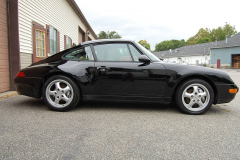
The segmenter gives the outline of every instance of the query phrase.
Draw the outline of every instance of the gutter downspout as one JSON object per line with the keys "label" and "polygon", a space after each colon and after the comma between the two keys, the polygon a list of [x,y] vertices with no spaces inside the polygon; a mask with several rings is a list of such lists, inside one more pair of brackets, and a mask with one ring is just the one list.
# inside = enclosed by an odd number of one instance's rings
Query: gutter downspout
{"label": "gutter downspout", "polygon": [[7,18],[8,36],[8,43],[9,61],[9,77],[10,89],[11,91],[15,91],[16,89],[14,85],[13,78],[16,76],[20,69],[21,68],[20,63],[20,49],[19,30],[19,25],[18,2],[19,4],[18,0],[7,0],[6,2]]}
{"label": "gutter downspout", "polygon": [[[88,36],[90,33],[89,29],[90,30],[88,27],[85,34],[85,41],[88,41]],[[89,34],[88,35],[88,33],[89,33]]]}
{"label": "gutter downspout", "polygon": [[11,82],[11,77],[12,79],[11,75],[12,75],[11,63],[9,62],[11,62],[10,58],[11,60],[10,51],[10,40],[9,36],[10,38],[10,34],[9,27],[10,29],[9,11],[10,13],[9,8],[9,0],[6,0],[6,10],[7,14],[6,12],[7,20],[7,32],[8,36],[7,34],[8,38],[7,36],[8,40],[8,55],[9,69],[9,86],[10,90],[16,90]]}

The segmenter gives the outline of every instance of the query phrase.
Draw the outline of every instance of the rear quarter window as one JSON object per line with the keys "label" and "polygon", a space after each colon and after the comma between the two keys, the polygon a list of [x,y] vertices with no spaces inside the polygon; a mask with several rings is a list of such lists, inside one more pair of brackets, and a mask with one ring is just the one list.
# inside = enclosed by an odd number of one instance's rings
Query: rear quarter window
{"label": "rear quarter window", "polygon": [[70,52],[63,56],[64,59],[71,60],[77,60],[92,61],[94,60],[92,52],[90,46],[86,46],[88,47],[83,47]]}

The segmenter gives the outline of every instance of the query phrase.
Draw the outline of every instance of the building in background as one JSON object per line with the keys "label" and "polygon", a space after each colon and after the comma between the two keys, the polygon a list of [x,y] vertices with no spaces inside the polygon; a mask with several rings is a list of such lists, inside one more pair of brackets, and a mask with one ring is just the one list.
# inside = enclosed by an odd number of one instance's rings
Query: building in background
{"label": "building in background", "polygon": [[210,59],[211,57],[211,67],[214,68],[228,68],[239,69],[240,67],[240,33],[238,33],[229,38],[227,39],[226,39],[225,43],[222,44],[216,47],[212,47],[211,50]]}
{"label": "building in background", "polygon": [[155,55],[160,58],[167,62],[169,62],[181,64],[194,65],[209,66],[210,62],[210,52],[205,50],[205,52],[199,50],[198,52],[193,50],[200,46],[195,45],[197,46],[190,45],[192,46],[185,46],[181,48],[174,50],[164,51],[158,52],[154,52]]}
{"label": "building in background", "polygon": [[97,36],[86,19],[74,0],[43,0],[39,1],[15,0],[0,0],[0,31],[1,35],[0,42],[0,71],[1,75],[0,82],[0,93],[11,90],[15,90],[13,83],[13,79],[19,70],[28,66],[33,63],[66,49],[85,41],[97,39]]}
{"label": "building in background", "polygon": [[158,57],[164,59],[164,61],[181,64],[196,65],[207,66],[207,68],[210,64],[210,48],[216,45],[216,42],[209,42],[211,43],[207,43],[191,45],[183,46],[183,47],[172,50],[171,49],[166,51],[154,52],[152,53],[154,54]]}
{"label": "building in background", "polygon": [[215,68],[240,68],[238,64],[240,60],[240,33],[238,33],[225,40],[199,44],[184,46],[180,48],[174,50],[170,50],[157,52],[153,52],[156,56],[162,59],[164,59],[164,61],[175,63],[193,65],[197,65]]}

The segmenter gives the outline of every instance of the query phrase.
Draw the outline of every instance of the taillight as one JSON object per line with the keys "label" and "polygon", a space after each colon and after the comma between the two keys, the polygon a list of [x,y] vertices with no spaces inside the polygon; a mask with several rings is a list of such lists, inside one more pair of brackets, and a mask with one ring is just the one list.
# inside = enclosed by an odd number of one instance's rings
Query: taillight
{"label": "taillight", "polygon": [[15,77],[25,77],[25,76],[24,72],[18,72],[17,76]]}

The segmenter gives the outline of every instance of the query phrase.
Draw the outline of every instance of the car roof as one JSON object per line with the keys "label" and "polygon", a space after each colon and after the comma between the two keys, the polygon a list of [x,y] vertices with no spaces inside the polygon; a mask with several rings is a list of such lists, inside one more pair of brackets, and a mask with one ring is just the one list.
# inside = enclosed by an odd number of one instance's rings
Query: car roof
{"label": "car roof", "polygon": [[121,39],[97,39],[99,40],[95,40],[83,42],[78,45],[92,44],[97,43],[114,42],[135,42],[133,40]]}

